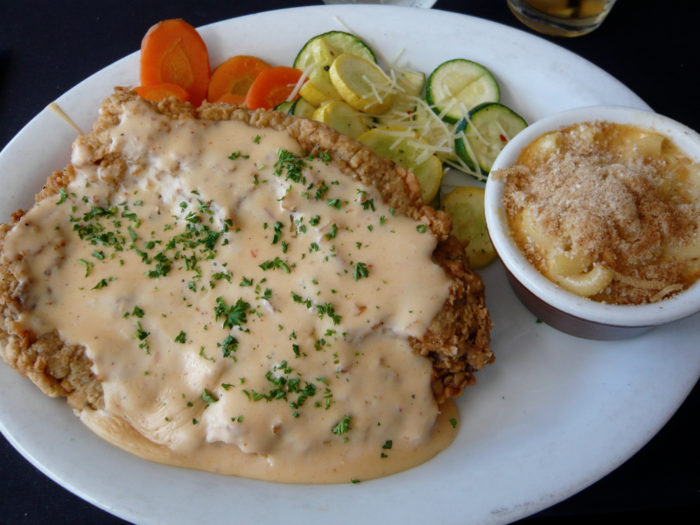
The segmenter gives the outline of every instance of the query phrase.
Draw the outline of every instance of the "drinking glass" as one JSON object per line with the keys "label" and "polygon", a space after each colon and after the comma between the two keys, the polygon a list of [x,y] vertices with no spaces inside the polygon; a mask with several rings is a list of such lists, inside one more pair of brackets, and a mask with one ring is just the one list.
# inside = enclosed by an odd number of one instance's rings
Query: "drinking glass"
{"label": "drinking glass", "polygon": [[556,36],[574,37],[586,34],[599,27],[614,4],[616,0],[507,0],[508,6],[518,19],[530,28],[543,33]]}
{"label": "drinking glass", "polygon": [[437,0],[322,0],[326,4],[361,4],[394,5],[414,7],[429,8],[433,6]]}

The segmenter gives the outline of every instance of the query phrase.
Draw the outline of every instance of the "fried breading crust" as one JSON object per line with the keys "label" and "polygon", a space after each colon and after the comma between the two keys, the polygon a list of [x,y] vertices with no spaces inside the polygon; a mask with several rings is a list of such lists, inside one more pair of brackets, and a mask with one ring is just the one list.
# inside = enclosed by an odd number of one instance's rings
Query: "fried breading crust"
{"label": "fried breading crust", "polygon": [[[199,108],[171,99],[153,105],[154,110],[172,119],[241,120],[254,127],[284,130],[301,145],[307,154],[332,153],[331,163],[355,180],[376,187],[386,203],[399,212],[427,225],[429,230],[439,241],[432,258],[453,280],[448,299],[422,339],[411,338],[410,343],[415,351],[427,356],[433,363],[432,389],[438,403],[460,394],[465,387],[475,383],[474,373],[495,360],[489,346],[491,322],[484,300],[484,287],[481,278],[469,269],[463,244],[449,234],[452,224],[448,215],[422,204],[420,186],[413,173],[377,156],[366,146],[320,123],[273,111],[251,111],[222,104],[204,104]],[[23,288],[31,283],[19,283],[4,261],[0,259],[0,310],[2,317],[0,328],[0,355],[4,361],[22,375],[29,378],[46,394],[53,397],[65,396],[72,407],[81,410],[86,407],[97,409],[104,407],[102,386],[94,373],[84,347],[66,345],[55,331],[45,334],[20,333],[14,321],[22,311]],[[114,95],[104,101],[92,134],[79,136],[73,148],[81,148],[102,168],[101,177],[107,183],[117,186],[126,172],[126,160],[109,151],[109,129],[119,124],[124,102],[136,99],[135,91],[116,87]],[[64,170],[54,172],[36,198],[37,202],[57,193],[75,177],[75,168],[69,164]],[[0,255],[6,234],[21,219],[23,211],[12,214],[11,223],[0,225]]]}

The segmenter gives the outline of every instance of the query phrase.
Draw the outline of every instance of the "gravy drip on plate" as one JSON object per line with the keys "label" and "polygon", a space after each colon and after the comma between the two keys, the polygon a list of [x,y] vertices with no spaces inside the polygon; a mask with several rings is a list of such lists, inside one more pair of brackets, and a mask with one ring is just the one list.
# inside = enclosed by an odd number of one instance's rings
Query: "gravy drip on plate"
{"label": "gravy drip on plate", "polygon": [[393,214],[376,191],[353,181],[321,158],[308,159],[286,132],[253,128],[237,121],[171,120],[153,112],[145,102],[128,102],[119,124],[111,128],[110,164],[93,165],[85,151],[75,148],[72,161],[78,174],[62,194],[40,201],[7,236],[4,253],[26,294],[18,328],[40,334],[57,329],[65,343],[84,345],[103,387],[105,410],[82,410],[81,419],[105,439],[136,454],[160,462],[233,475],[286,482],[329,483],[380,477],[418,465],[448,446],[456,433],[449,421],[457,413],[449,402],[438,409],[430,387],[432,368],[429,359],[414,354],[407,337],[421,337],[446,300],[451,282],[431,258],[437,240],[415,221]]}

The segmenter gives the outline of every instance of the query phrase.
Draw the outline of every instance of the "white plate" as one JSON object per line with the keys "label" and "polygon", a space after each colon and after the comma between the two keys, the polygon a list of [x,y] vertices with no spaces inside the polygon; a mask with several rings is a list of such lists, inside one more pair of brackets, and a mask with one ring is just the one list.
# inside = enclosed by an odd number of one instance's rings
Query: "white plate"
{"label": "white plate", "polygon": [[[492,333],[497,362],[478,374],[478,386],[469,388],[459,401],[463,422],[455,444],[428,463],[402,474],[354,485],[316,486],[280,485],[177,469],[146,462],[105,443],[81,425],[63,401],[50,399],[7,367],[0,365],[0,429],[20,452],[47,475],[81,497],[125,519],[142,524],[238,523],[267,524],[274,514],[288,523],[454,523],[493,524],[510,522],[558,502],[606,475],[642,447],[667,421],[687,395],[700,374],[700,355],[696,347],[698,316],[655,331],[644,337],[616,343],[589,342],[564,335],[536,322],[509,290],[502,267],[497,263],[483,272],[495,327]],[[567,108],[599,104],[616,104],[647,108],[643,101],[609,75],[584,60],[537,37],[487,21],[444,12],[376,6],[309,7],[264,13],[214,24],[201,29],[214,65],[235,54],[254,54],[276,65],[289,65],[306,39],[328,30],[343,29],[334,13],[386,59],[391,60],[403,49],[410,66],[428,72],[445,60],[464,56],[486,65],[500,82],[503,101],[530,122]],[[0,220],[6,221],[16,206],[28,207],[50,171],[65,166],[75,133],[54,115],[44,111],[28,124],[0,155],[3,191],[0,195]],[[84,131],[90,128],[101,100],[110,94],[113,85],[138,85],[138,54],[133,54],[87,79],[57,101]]]}

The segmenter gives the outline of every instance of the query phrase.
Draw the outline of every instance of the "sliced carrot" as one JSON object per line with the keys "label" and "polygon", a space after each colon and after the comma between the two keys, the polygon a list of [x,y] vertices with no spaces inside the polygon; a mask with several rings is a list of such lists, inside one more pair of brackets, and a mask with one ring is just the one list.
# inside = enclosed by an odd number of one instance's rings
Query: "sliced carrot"
{"label": "sliced carrot", "polygon": [[195,106],[199,106],[206,96],[210,73],[209,59],[206,45],[198,33],[192,26],[180,19],[174,19],[160,22],[149,29],[142,42],[141,51],[141,80],[142,86],[150,86],[168,83],[180,86],[190,94],[190,100]]}
{"label": "sliced carrot", "polygon": [[212,101],[218,101],[224,94],[232,94],[246,96],[249,88],[260,73],[271,68],[271,66],[257,57],[241,55],[232,57],[215,69],[211,76],[208,89],[207,100]]}
{"label": "sliced carrot", "polygon": [[245,104],[246,96],[242,95],[227,93],[222,96],[214,102],[219,103],[223,103],[231,105],[237,105],[241,106]]}
{"label": "sliced carrot", "polygon": [[135,88],[135,90],[140,97],[155,102],[159,102],[170,97],[175,97],[184,102],[189,101],[190,97],[189,93],[180,86],[173,84],[165,83],[151,86],[140,86]]}
{"label": "sliced carrot", "polygon": [[256,79],[251,86],[246,97],[246,106],[250,109],[271,109],[286,100],[292,92],[297,83],[301,77],[303,71],[293,68],[282,66],[263,71]]}

